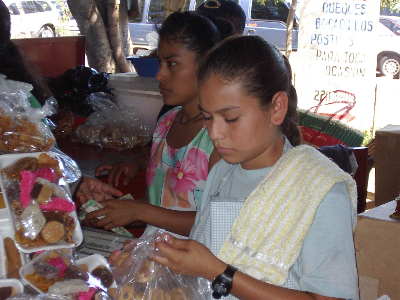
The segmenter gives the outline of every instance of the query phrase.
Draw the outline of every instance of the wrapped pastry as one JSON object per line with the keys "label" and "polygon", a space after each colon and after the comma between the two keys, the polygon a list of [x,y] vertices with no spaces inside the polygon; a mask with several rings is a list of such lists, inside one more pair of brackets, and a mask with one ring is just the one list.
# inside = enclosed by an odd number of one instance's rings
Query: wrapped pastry
{"label": "wrapped pastry", "polygon": [[36,201],[32,201],[30,205],[25,208],[21,215],[21,219],[20,221],[25,237],[34,240],[38,236],[45,225],[46,224],[46,220]]}
{"label": "wrapped pastry", "polygon": [[[136,240],[131,249],[124,248],[119,257],[113,258],[113,263],[112,267],[115,280],[118,284],[118,288],[114,297],[118,300],[161,300],[165,299],[168,300],[172,299],[181,300],[199,300],[204,299],[204,290],[200,289],[195,278],[178,274],[168,268],[156,263],[148,258],[154,254],[154,242],[161,237],[161,231],[158,231],[141,239]],[[129,255],[125,254],[129,251]]]}
{"label": "wrapped pastry", "polygon": [[[42,121],[46,116],[50,116],[55,112],[56,102],[54,98],[48,99],[42,108],[32,108],[28,99],[29,94],[25,91],[20,90],[2,89],[0,92],[0,133],[2,137],[0,140],[0,153],[19,153],[49,151],[54,146],[55,140],[51,131]],[[0,82],[7,81],[2,77],[0,77]]]}

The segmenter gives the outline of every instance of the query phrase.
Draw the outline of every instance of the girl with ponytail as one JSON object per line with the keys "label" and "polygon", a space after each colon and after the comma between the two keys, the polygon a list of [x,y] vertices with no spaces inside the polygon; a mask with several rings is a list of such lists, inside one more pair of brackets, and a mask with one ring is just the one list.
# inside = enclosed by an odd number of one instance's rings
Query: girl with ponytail
{"label": "girl with ponytail", "polygon": [[358,299],[357,275],[353,237],[356,214],[356,187],[352,178],[311,146],[300,145],[296,117],[297,98],[295,90],[291,83],[291,70],[288,62],[278,50],[257,36],[230,37],[211,51],[199,69],[199,101],[209,135],[222,159],[213,168],[208,177],[200,208],[190,235],[191,240],[183,240],[169,236],[155,244],[159,250],[153,259],[179,273],[197,276],[200,283],[210,285],[208,298],[241,299],[283,300],[298,299]]}

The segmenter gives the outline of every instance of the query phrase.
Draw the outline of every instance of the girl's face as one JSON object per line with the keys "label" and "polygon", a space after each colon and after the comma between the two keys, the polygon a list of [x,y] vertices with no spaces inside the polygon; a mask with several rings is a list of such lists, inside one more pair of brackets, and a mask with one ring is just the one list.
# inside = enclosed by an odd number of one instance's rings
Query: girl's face
{"label": "girl's face", "polygon": [[261,107],[258,98],[247,94],[239,82],[226,83],[219,75],[211,75],[200,87],[200,108],[204,114],[205,122],[209,135],[213,141],[217,151],[226,162],[233,163],[241,163],[242,167],[246,169],[257,169],[273,165],[280,156],[283,148],[283,139],[278,126],[282,123],[287,109],[287,97],[285,92],[276,92],[270,105],[266,108]]}
{"label": "girl's face", "polygon": [[156,77],[159,82],[160,92],[163,97],[164,103],[168,105],[184,105],[198,98],[197,79],[197,58],[196,53],[187,49],[183,44],[171,42],[167,40],[160,40],[158,50],[158,54],[160,62],[160,68]]}

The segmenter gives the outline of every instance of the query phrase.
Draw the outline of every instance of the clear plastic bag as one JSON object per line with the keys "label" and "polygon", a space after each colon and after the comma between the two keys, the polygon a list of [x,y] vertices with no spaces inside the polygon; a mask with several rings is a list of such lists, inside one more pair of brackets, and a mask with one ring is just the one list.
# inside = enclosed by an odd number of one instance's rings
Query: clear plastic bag
{"label": "clear plastic bag", "polygon": [[101,255],[93,255],[76,261],[69,251],[57,250],[55,251],[48,251],[41,254],[36,257],[30,262],[21,268],[22,279],[28,283],[33,289],[40,293],[47,293],[51,295],[62,296],[71,296],[77,299],[85,300],[98,299],[111,299],[108,293],[115,289],[116,285],[111,271],[106,260]]}
{"label": "clear plastic bag", "polygon": [[11,214],[17,247],[22,251],[28,253],[47,249],[68,248],[78,246],[82,241],[82,233],[76,213],[69,188],[64,179],[59,160],[50,153],[30,153],[28,154],[13,154],[0,156],[0,175],[2,189]]}
{"label": "clear plastic bag", "polygon": [[63,175],[63,178],[67,184],[76,182],[82,177],[82,173],[79,167],[75,161],[70,157],[64,153],[59,149],[55,147],[54,148],[53,147],[49,153],[49,154],[54,157],[59,161],[60,169]]}
{"label": "clear plastic bag", "polygon": [[57,108],[57,101],[53,98],[49,98],[41,109],[32,108],[28,99],[31,86],[25,83],[5,79],[4,75],[0,75],[0,133],[2,137],[0,140],[0,154],[11,153],[19,153],[47,151],[54,146],[55,142],[54,136],[48,126],[41,120],[55,113]]}
{"label": "clear plastic bag", "polygon": [[59,295],[39,294],[22,294],[11,297],[9,297],[8,300],[71,300],[70,297],[63,296]]}
{"label": "clear plastic bag", "polygon": [[103,148],[108,148],[116,150],[124,150],[131,149],[138,146],[142,146],[148,143],[151,139],[151,132],[149,128],[144,125],[133,110],[121,109],[114,103],[101,93],[95,93],[90,95],[90,102],[94,108],[95,112],[90,115],[86,122],[77,128],[75,134],[78,139],[83,143],[97,145]]}
{"label": "clear plastic bag", "polygon": [[113,259],[112,270],[118,286],[118,293],[115,297],[119,300],[142,300],[165,299],[184,299],[199,300],[206,299],[202,289],[199,289],[197,278],[181,275],[174,272],[168,268],[152,261],[149,257],[154,253],[154,242],[162,237],[162,231],[159,230],[153,234],[136,240],[119,254],[117,258]]}

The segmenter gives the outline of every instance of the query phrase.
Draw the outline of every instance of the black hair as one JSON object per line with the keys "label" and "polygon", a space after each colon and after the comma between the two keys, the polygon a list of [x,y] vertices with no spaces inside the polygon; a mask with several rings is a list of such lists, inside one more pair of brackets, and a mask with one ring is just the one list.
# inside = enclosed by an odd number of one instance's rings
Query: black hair
{"label": "black hair", "polygon": [[42,104],[51,94],[45,83],[41,77],[33,72],[26,64],[24,59],[16,45],[10,40],[10,31],[11,27],[10,16],[8,9],[4,3],[0,0],[0,73],[6,75],[8,79],[19,81],[21,81],[32,84],[33,88],[32,93]]}
{"label": "black hair", "polygon": [[10,15],[7,6],[2,2],[4,1],[0,0],[0,27],[0,47],[4,47],[3,46],[6,41],[10,40],[10,34],[11,24]]}
{"label": "black hair", "polygon": [[210,75],[215,74],[220,75],[226,82],[239,82],[248,94],[257,97],[260,101],[260,106],[267,107],[271,102],[273,97],[277,92],[282,91],[286,92],[288,96],[288,110],[285,118],[281,126],[282,133],[287,136],[290,142],[294,145],[300,144],[300,133],[297,126],[297,96],[296,91],[291,82],[291,69],[288,60],[274,46],[257,36],[235,36],[227,39],[212,50],[200,67],[198,77],[200,83],[205,81]]}
{"label": "black hair", "polygon": [[199,59],[221,39],[221,35],[216,25],[209,19],[194,12],[175,12],[170,14],[158,30],[159,36],[159,41],[179,42],[188,49],[195,52]]}
{"label": "black hair", "polygon": [[232,30],[230,34],[226,33],[225,35],[228,36],[234,34],[242,34],[245,27],[246,17],[245,13],[239,4],[233,1],[229,0],[208,0],[201,4],[196,10],[196,12],[209,18],[216,23],[222,23],[222,24],[227,22],[231,24]]}

